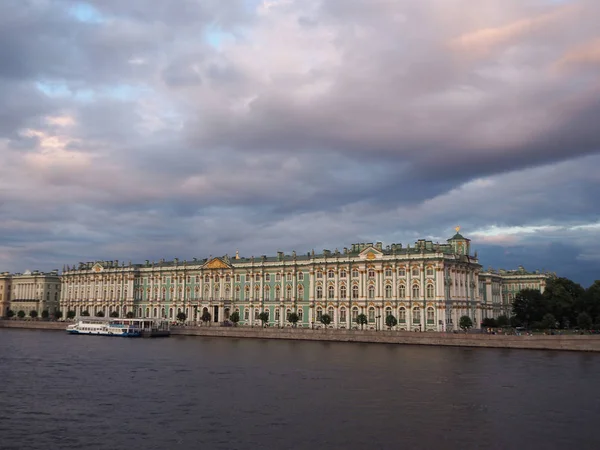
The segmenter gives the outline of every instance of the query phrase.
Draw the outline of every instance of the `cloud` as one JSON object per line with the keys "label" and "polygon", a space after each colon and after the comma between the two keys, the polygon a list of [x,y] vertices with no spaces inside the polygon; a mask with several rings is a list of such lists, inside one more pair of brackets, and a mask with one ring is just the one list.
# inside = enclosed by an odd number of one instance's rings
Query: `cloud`
{"label": "cloud", "polygon": [[[361,240],[409,243],[423,237],[444,241],[457,223],[472,237],[485,265],[537,264],[543,254],[549,269],[573,273],[577,263],[599,269],[594,233],[598,220],[598,186],[600,89],[596,73],[599,36],[595,19],[600,12],[597,1],[508,0],[501,3],[460,0],[402,0],[174,1],[158,5],[145,0],[95,1],[49,0],[45,2],[2,2],[0,11],[0,97],[0,261],[3,269],[52,268],[81,260],[188,258],[241,251],[245,255],[342,247]],[[548,249],[568,246],[569,263]],[[586,269],[583,281],[590,282],[593,270]]]}

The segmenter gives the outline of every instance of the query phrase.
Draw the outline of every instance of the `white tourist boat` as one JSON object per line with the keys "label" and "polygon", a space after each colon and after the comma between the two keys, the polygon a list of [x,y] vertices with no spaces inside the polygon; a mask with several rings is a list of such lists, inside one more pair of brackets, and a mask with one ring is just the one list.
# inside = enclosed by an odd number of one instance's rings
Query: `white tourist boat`
{"label": "white tourist boat", "polygon": [[93,335],[126,337],[141,337],[143,329],[138,321],[127,319],[112,319],[90,318],[79,318],[76,323],[69,325],[66,330],[69,334]]}

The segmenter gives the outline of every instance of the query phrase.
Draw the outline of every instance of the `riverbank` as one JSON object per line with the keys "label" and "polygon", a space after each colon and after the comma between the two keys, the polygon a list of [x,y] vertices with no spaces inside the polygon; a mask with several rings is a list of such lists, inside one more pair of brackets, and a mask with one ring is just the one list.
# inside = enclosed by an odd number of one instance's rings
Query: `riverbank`
{"label": "riverbank", "polygon": [[[206,326],[196,327],[185,327],[171,327],[171,334],[175,336],[189,336],[235,338],[268,339],[341,342],[375,343],[390,344],[443,346],[522,349],[600,352],[600,335],[538,335],[528,336],[449,333],[421,333],[394,331],[387,331],[333,330],[314,330],[298,328],[286,328],[282,329],[266,328],[231,327]],[[0,320],[0,328],[11,328],[34,329],[62,331],[66,329],[67,323],[63,322]]]}

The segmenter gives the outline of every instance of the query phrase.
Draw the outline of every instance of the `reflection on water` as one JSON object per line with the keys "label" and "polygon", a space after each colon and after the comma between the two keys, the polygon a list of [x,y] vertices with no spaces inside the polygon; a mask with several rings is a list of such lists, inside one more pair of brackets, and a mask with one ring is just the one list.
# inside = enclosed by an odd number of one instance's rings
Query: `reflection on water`
{"label": "reflection on water", "polygon": [[583,353],[447,348],[362,344],[177,337],[159,340],[112,339],[103,337],[71,336],[58,332],[0,330],[0,449],[121,449],[125,448],[166,449],[342,448],[346,449],[431,448],[465,449],[556,448],[600,449],[600,433],[594,428],[600,415],[599,396],[600,355]]}

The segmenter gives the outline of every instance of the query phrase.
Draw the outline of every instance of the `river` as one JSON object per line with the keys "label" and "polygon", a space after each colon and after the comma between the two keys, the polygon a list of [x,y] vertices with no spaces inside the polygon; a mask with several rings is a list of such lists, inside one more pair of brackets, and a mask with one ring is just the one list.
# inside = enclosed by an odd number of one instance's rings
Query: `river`
{"label": "river", "polygon": [[460,348],[189,337],[173,337],[166,339],[131,339],[68,335],[61,332],[1,329],[0,334],[0,449],[93,449],[102,450],[141,449],[475,449],[600,449],[600,381],[600,354],[544,351]]}

